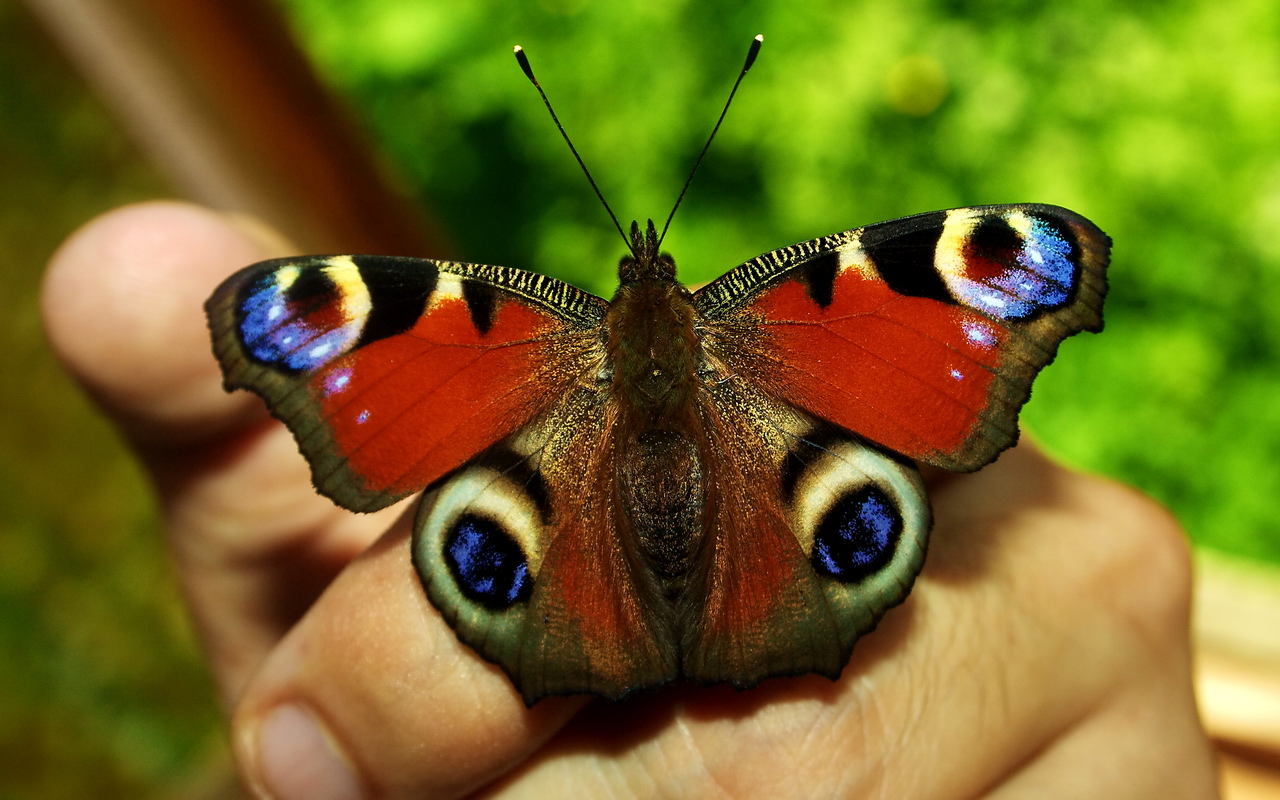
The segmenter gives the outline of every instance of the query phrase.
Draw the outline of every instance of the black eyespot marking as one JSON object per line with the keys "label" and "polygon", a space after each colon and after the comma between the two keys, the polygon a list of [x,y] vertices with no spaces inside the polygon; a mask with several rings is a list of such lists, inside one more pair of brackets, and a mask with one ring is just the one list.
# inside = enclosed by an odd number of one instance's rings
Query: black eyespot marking
{"label": "black eyespot marking", "polygon": [[506,447],[494,447],[484,459],[484,463],[504,475],[513,483],[522,489],[537,509],[542,522],[546,524],[551,521],[552,507],[548,489],[541,473],[531,465],[530,458]]}
{"label": "black eyespot marking", "polygon": [[[870,226],[863,233],[859,243],[881,276],[895,292],[908,296],[927,298],[949,303],[956,303],[942,277],[935,268],[935,255],[945,224],[946,212],[933,212],[902,220]],[[912,223],[909,230],[902,230],[906,221]]]}
{"label": "black eyespot marking", "polygon": [[527,601],[531,594],[533,581],[529,571],[527,558],[515,540],[496,522],[488,518],[470,514],[465,514],[452,523],[444,539],[444,560],[458,588],[468,599],[491,610],[504,610],[518,603]]}
{"label": "black eyespot marking", "polygon": [[783,462],[780,479],[783,498],[789,503],[792,501],[797,484],[808,465],[797,451],[793,449],[788,451]]}
{"label": "black eyespot marking", "polygon": [[471,317],[472,323],[482,336],[487,335],[493,324],[497,301],[497,295],[491,286],[474,280],[462,280],[462,295]]}
{"label": "black eyespot marking", "polygon": [[1007,264],[1016,263],[1017,257],[1023,248],[1023,238],[1008,222],[1005,218],[994,216],[985,216],[976,226],[965,243],[964,250],[967,258],[973,260],[990,261]]}
{"label": "black eyespot marking", "polygon": [[357,267],[370,297],[370,312],[358,346],[407,332],[414,327],[425,312],[429,299],[438,282],[438,269],[426,261],[416,261],[412,268],[404,268],[402,259],[371,256],[352,256],[352,261]]}
{"label": "black eyespot marking", "polygon": [[810,559],[815,571],[845,583],[856,582],[877,572],[891,561],[903,530],[903,519],[900,511],[889,496],[876,485],[866,485],[844,495],[828,510],[817,527]]}
{"label": "black eyespot marking", "polygon": [[805,472],[811,465],[813,460],[819,458],[841,442],[848,440],[850,434],[827,425],[819,425],[807,431],[793,440],[782,465],[780,483],[784,499],[788,502],[793,501],[796,488]]}
{"label": "black eyespot marking", "polygon": [[807,293],[816,305],[824,309],[830,306],[833,300],[835,280],[839,269],[839,255],[835,252],[830,252],[808,261],[799,266],[794,273],[804,283]]}
{"label": "black eyespot marking", "polygon": [[240,287],[236,296],[235,317],[236,330],[246,353],[250,358],[278,372],[293,375],[319,368],[347,348],[359,329],[357,324],[332,324],[342,303],[342,290],[322,271],[309,264],[286,272],[277,265]]}
{"label": "black eyespot marking", "polygon": [[292,306],[296,306],[301,313],[307,313],[313,310],[341,300],[341,292],[331,279],[322,270],[310,268],[300,270],[298,276],[285,293],[285,299]]}

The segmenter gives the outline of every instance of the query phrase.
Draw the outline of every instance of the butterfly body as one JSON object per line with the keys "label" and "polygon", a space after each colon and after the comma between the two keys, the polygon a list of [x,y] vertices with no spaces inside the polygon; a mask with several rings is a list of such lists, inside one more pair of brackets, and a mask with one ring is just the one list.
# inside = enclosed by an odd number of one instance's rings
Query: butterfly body
{"label": "butterfly body", "polygon": [[465,643],[506,671],[529,704],[548,694],[588,692],[613,697],[680,678],[748,687],[768,677],[809,672],[838,677],[857,639],[906,596],[922,564],[932,514],[914,460],[965,471],[979,468],[1016,440],[1016,418],[1034,376],[1070,333],[1100,329],[1109,239],[1085,219],[1057,207],[1022,205],[935,212],[835,234],[761,255],[693,294],[680,284],[652,229],[632,227],[631,254],[620,263],[620,288],[609,303],[546,277],[500,267],[381,257],[315,257],[264,262],[229,278],[206,305],[227,386],[252,388],[294,432],[320,491],[351,510],[374,510],[426,487],[413,532],[413,561],[429,598]]}

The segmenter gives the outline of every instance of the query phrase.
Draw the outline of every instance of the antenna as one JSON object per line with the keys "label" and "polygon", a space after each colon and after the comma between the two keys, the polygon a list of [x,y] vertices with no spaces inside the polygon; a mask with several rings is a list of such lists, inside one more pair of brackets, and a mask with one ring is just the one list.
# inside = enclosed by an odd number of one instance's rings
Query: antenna
{"label": "antenna", "polygon": [[584,173],[600,201],[604,206],[632,255],[638,257],[617,218],[605,199],[585,164],[581,158],[558,118],[546,94],[535,77],[528,59],[520,45],[515,45],[514,54],[524,73],[539,93],[545,105],[561,134]]}
{"label": "antenna", "polygon": [[658,239],[659,248],[675,213],[683,199],[709,147],[724,119],[741,82],[755,61],[763,42],[763,34],[758,34],[753,39],[743,67],[734,84],[722,111],[713,129],[697,159],[663,227],[662,232]]}

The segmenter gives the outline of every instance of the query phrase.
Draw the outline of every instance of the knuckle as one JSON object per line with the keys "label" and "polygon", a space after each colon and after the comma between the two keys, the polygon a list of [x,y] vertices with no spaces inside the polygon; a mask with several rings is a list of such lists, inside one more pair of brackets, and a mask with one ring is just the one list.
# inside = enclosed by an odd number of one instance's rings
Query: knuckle
{"label": "knuckle", "polygon": [[1092,511],[1090,523],[1106,542],[1105,554],[1093,579],[1093,591],[1122,622],[1149,644],[1160,650],[1181,646],[1186,640],[1189,623],[1193,573],[1189,543],[1181,525],[1167,508],[1137,490],[1110,481],[1091,478]]}

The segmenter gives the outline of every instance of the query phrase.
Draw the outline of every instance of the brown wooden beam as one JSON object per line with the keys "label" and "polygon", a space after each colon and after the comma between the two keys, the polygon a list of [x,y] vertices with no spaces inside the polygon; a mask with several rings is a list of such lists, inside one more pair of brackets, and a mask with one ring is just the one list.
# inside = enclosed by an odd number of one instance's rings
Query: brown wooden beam
{"label": "brown wooden beam", "polygon": [[329,95],[272,5],[261,0],[26,0],[27,4],[183,195],[216,208],[252,214],[273,224],[306,252],[444,256],[447,250],[441,236],[377,159],[343,107]]}

